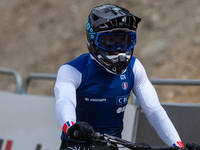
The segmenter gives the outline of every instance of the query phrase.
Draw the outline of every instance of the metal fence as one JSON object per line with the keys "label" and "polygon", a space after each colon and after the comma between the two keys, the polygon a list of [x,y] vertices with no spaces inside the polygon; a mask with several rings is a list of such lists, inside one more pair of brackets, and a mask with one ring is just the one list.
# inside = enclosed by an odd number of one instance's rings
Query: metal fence
{"label": "metal fence", "polygon": [[157,85],[180,85],[195,86],[199,86],[200,84],[200,79],[150,79],[151,83]]}
{"label": "metal fence", "polygon": [[21,94],[23,94],[27,93],[27,91],[30,81],[34,79],[39,80],[37,79],[42,80],[56,80],[56,75],[54,74],[38,73],[30,73],[25,79],[21,88]]}
{"label": "metal fence", "polygon": [[[15,78],[16,84],[16,88],[15,92],[18,93],[24,94],[28,92],[27,91],[29,84],[31,80],[56,80],[56,74],[38,73],[30,73],[25,79],[22,85],[22,80],[20,74],[16,70],[10,69],[0,68],[0,73],[8,75],[13,75]],[[155,85],[174,85],[191,86],[200,86],[200,79],[150,79],[150,82]]]}
{"label": "metal fence", "polygon": [[22,85],[22,80],[21,76],[18,71],[11,69],[4,68],[0,68],[0,74],[10,75],[14,76],[15,80],[15,84],[16,84],[15,88],[15,92],[18,93],[20,93]]}

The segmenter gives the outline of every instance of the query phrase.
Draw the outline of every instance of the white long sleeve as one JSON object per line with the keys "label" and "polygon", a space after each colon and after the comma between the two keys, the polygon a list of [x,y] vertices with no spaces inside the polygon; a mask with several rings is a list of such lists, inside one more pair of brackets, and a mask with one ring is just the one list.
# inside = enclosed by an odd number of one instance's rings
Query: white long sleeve
{"label": "white long sleeve", "polygon": [[80,85],[81,81],[81,75],[76,69],[69,65],[64,65],[62,66],[61,66],[57,74],[57,78],[56,83],[54,88],[54,92],[56,97],[56,102],[55,111],[57,118],[59,124],[61,128],[62,128],[64,124],[68,121],[71,121],[76,122],[76,115],[75,111],[76,103],[76,88]]}
{"label": "white long sleeve", "polygon": [[159,136],[166,144],[170,146],[177,142],[177,141],[181,141],[179,136],[175,128],[164,109],[163,108],[160,104],[157,94],[153,86],[150,82],[147,76],[144,68],[137,58],[135,64],[133,71],[135,75],[135,81],[133,89],[133,91],[136,96],[143,111],[152,127],[154,128]]}

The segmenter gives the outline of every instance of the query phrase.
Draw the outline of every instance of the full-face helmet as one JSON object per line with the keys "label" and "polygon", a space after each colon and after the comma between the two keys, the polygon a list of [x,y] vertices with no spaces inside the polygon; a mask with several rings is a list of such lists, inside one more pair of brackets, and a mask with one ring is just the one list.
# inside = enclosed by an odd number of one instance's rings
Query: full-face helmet
{"label": "full-face helmet", "polygon": [[131,60],[137,38],[136,37],[136,32],[137,26],[141,19],[133,15],[127,10],[123,8],[116,5],[110,4],[103,4],[92,9],[87,21],[86,29],[87,39],[87,44],[89,52],[91,53],[95,60],[111,72],[115,74],[120,74],[124,73]]}

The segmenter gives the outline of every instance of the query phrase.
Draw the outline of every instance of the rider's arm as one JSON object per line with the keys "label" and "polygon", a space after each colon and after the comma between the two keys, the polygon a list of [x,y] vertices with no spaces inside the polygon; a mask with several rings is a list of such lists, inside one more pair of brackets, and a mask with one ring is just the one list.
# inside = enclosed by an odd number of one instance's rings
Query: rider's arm
{"label": "rider's arm", "polygon": [[[163,108],[160,104],[157,94],[153,86],[150,82],[146,74],[146,72],[143,66],[139,61],[137,58],[133,69],[133,70],[135,77],[134,85],[133,87],[133,91],[137,98],[141,107],[149,122],[153,127],[156,131],[160,138],[168,145],[174,145],[174,144],[180,147],[184,146],[183,145],[178,145],[179,141],[181,141],[179,136],[175,128],[164,109]],[[180,142],[180,144],[182,144],[182,142]]]}
{"label": "rider's arm", "polygon": [[60,126],[63,130],[65,133],[67,128],[75,123],[76,119],[75,109],[76,107],[76,88],[80,85],[81,81],[81,73],[79,72],[73,67],[69,65],[64,65],[62,66],[61,66],[57,74],[56,85],[55,83],[54,91],[56,99],[56,102],[55,111],[58,122]]}

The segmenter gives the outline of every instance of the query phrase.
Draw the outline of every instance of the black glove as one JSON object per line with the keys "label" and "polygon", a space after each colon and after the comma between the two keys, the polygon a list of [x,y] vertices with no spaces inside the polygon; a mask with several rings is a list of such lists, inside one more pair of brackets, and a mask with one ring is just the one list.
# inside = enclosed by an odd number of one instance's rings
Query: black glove
{"label": "black glove", "polygon": [[89,141],[93,138],[92,137],[94,134],[95,133],[93,127],[87,123],[85,122],[78,122],[76,123],[70,127],[67,131],[67,133],[69,137],[70,138],[76,140]]}
{"label": "black glove", "polygon": [[185,146],[186,147],[190,150],[200,150],[200,146],[194,143],[189,143],[185,144]]}

